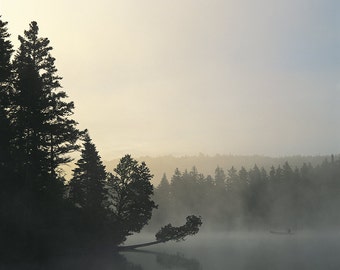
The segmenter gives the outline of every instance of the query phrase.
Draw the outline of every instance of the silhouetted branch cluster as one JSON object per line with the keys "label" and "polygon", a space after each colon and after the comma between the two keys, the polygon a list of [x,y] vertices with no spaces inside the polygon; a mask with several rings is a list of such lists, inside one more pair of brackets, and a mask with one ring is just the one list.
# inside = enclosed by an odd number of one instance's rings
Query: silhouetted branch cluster
{"label": "silhouetted branch cluster", "polygon": [[195,235],[199,230],[199,228],[202,224],[201,217],[198,217],[194,215],[193,215],[186,217],[186,223],[183,225],[178,227],[174,227],[170,224],[167,225],[163,227],[155,234],[157,241],[166,242],[172,240],[179,241],[183,241],[187,236],[191,235]]}

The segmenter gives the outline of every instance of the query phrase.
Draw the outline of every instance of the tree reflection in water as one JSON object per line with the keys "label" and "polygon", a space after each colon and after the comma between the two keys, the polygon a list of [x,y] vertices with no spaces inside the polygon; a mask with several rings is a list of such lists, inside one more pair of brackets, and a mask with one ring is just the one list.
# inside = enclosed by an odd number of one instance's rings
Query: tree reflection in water
{"label": "tree reflection in water", "polygon": [[113,269],[122,270],[143,270],[142,266],[133,263],[128,261],[125,256],[114,252],[110,254],[101,254],[97,253],[71,256],[72,255],[59,257],[50,258],[42,262],[22,262],[14,264],[6,265],[2,265],[0,262],[0,269],[13,270],[115,270]]}
{"label": "tree reflection in water", "polygon": [[[131,262],[123,254],[114,252],[110,253],[102,254],[98,251],[93,253],[88,253],[81,255],[72,255],[50,258],[41,262],[23,262],[7,265],[2,265],[0,262],[0,269],[13,270],[19,270],[23,269],[28,270],[103,270],[151,270],[149,269],[144,269],[142,265]],[[177,268],[189,270],[201,270],[202,268],[199,262],[194,259],[189,259],[180,254],[173,255],[165,253],[149,251],[135,250],[121,252],[123,253],[130,252],[145,254],[146,256],[149,254],[156,257],[156,261],[159,266],[157,269],[177,269]]]}
{"label": "tree reflection in water", "polygon": [[187,258],[183,255],[178,253],[176,254],[170,254],[159,252],[150,251],[142,250],[129,250],[131,251],[126,251],[124,252],[129,252],[147,254],[155,255],[156,257],[156,261],[162,268],[167,269],[179,268],[189,270],[201,270],[202,268],[200,264],[197,260],[192,258],[190,259]]}

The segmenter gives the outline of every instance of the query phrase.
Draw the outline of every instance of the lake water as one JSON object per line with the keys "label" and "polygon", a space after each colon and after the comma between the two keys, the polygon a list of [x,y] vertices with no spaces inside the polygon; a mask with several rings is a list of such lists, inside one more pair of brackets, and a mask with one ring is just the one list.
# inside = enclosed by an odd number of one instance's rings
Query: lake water
{"label": "lake water", "polygon": [[[187,238],[186,242],[174,243],[169,243],[143,248],[144,252],[126,252],[122,253],[128,261],[146,270],[160,269],[187,269],[194,270],[198,269],[207,270],[219,270],[224,269],[239,270],[252,269],[250,270],[295,269],[316,269],[321,270],[336,269],[340,269],[340,233],[298,233],[291,235],[283,235],[267,233],[246,233],[235,233],[203,234]],[[135,238],[131,238],[128,242],[133,243],[146,239]]]}
{"label": "lake water", "polygon": [[[315,233],[301,232],[289,235],[272,234],[268,232],[254,233],[201,233],[182,242],[171,242],[142,248],[135,252],[127,252],[103,254],[99,251],[98,253],[84,256],[73,256],[54,258],[40,264],[19,264],[2,268],[0,263],[0,269],[12,270],[16,269],[73,270],[158,270],[166,269],[209,270],[274,270],[278,269],[291,270],[313,269],[320,270],[340,270],[340,233]],[[152,235],[143,234],[130,237],[126,244],[133,244],[146,242],[155,240]]]}

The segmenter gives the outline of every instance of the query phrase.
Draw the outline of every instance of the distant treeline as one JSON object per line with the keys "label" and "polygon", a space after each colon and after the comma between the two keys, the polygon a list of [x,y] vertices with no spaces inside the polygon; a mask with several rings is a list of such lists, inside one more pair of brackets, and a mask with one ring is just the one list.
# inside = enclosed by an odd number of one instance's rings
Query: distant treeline
{"label": "distant treeline", "polygon": [[198,172],[195,166],[191,171],[176,169],[170,180],[164,175],[160,183],[156,189],[154,198],[159,207],[153,214],[152,224],[165,223],[170,219],[183,216],[188,212],[201,215],[206,228],[223,230],[246,229],[287,230],[288,228],[298,230],[324,227],[329,228],[339,228],[340,224],[340,159],[335,159],[333,155],[330,159],[325,159],[322,163],[314,166],[309,163],[305,163],[300,167],[293,167],[287,162],[282,165],[273,166],[268,170],[256,165],[249,170],[242,167],[238,170],[233,167],[225,170],[219,167],[216,168],[214,176],[206,176]]}
{"label": "distant treeline", "polygon": [[[281,166],[287,161],[291,167],[301,167],[305,163],[313,165],[311,166],[316,166],[322,163],[325,158],[331,159],[331,155],[317,155],[313,156],[299,155],[290,156],[274,157],[259,155],[221,155],[223,154],[211,155],[200,154],[196,155],[178,156],[169,155],[152,157],[150,156],[142,156],[136,159],[139,161],[143,161],[147,164],[154,176],[152,180],[154,185],[158,185],[164,173],[168,176],[172,175],[177,167],[181,172],[194,166],[202,173],[205,175],[214,175],[216,167],[225,168],[229,168],[233,167],[238,170],[243,166],[246,170],[253,168],[256,163],[258,167],[262,167],[268,171],[269,171],[272,166],[276,167]],[[118,159],[107,161],[103,161],[104,165],[110,170],[116,167],[120,160]],[[335,159],[340,156],[335,155]]]}

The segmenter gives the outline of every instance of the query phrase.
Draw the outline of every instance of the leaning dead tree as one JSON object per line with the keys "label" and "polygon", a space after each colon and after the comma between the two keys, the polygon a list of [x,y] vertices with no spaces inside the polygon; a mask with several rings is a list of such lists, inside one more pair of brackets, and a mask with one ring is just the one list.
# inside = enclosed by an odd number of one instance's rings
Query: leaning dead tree
{"label": "leaning dead tree", "polygon": [[155,235],[156,239],[155,241],[139,244],[134,245],[122,246],[118,247],[118,251],[131,250],[138,248],[149,246],[170,241],[184,241],[186,236],[193,235],[199,232],[199,228],[202,224],[201,218],[194,215],[186,217],[186,222],[184,225],[177,227],[172,226],[170,223],[159,230]]}

